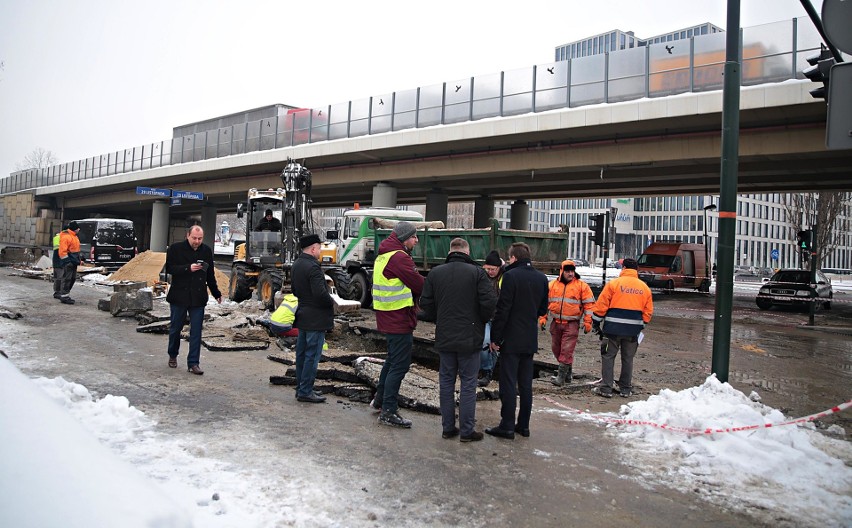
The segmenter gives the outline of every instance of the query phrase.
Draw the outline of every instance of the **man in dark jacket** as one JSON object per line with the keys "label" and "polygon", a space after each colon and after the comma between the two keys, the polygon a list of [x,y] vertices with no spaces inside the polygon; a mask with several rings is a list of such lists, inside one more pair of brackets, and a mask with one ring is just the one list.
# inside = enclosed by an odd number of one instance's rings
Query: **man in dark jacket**
{"label": "man in dark jacket", "polygon": [[265,215],[258,224],[255,229],[255,231],[264,231],[281,232],[281,223],[278,219],[274,217],[272,209],[268,209],[265,211]]}
{"label": "man in dark jacket", "polygon": [[398,395],[402,381],[410,366],[413,343],[413,332],[417,323],[417,301],[422,292],[424,279],[418,272],[410,254],[418,242],[415,225],[402,220],[395,226],[391,235],[380,243],[378,254],[374,264],[373,285],[372,293],[377,329],[386,335],[388,346],[388,353],[379,378],[374,399],[371,406],[382,411],[378,420],[381,424],[398,427],[411,428],[411,421],[403,418],[398,413]]}
{"label": "man in dark jacket", "polygon": [[[532,403],[533,357],[538,348],[538,318],[548,312],[548,282],[546,276],[532,266],[529,246],[523,243],[513,243],[509,251],[510,263],[503,276],[503,281],[491,330],[492,349],[500,351],[501,365],[499,379],[501,406],[501,423],[496,427],[485,429],[487,434],[512,440],[516,432],[528,438]],[[520,397],[520,407],[516,422],[515,418],[516,404],[516,387]]]}
{"label": "man in dark jacket", "polygon": [[[451,241],[449,253],[445,263],[431,270],[425,282],[420,302],[423,320],[436,322],[434,346],[440,357],[439,381],[440,389],[440,407],[442,419],[442,437],[446,439],[459,435],[462,442],[480,441],[484,435],[474,430],[477,377],[480,364],[479,355],[484,336],[485,324],[491,319],[497,300],[496,292],[487,274],[469,257],[469,243],[459,237]],[[459,415],[459,427],[455,427],[455,385],[457,376],[460,380]]]}
{"label": "man in dark jacket", "polygon": [[293,326],[300,330],[296,344],[296,372],[297,384],[296,397],[299,402],[320,403],[326,401],[325,397],[314,392],[313,388],[325,338],[325,333],[333,328],[334,320],[334,303],[331,297],[319,262],[321,243],[319,236],[313,233],[300,238],[300,245],[302,252],[295,261],[292,268],[292,292],[299,299]]}
{"label": "man in dark jacket", "polygon": [[170,321],[168,351],[169,358],[168,366],[176,369],[180,343],[180,336],[188,313],[190,324],[189,351],[187,358],[188,371],[197,375],[202,375],[203,371],[200,367],[200,352],[202,329],[205,307],[208,301],[208,288],[218,303],[222,303],[222,296],[218,288],[215,277],[212,249],[203,243],[204,231],[198,224],[187,229],[186,240],[173,244],[168,247],[165,266],[167,273],[171,275],[171,282],[166,299],[170,304]]}

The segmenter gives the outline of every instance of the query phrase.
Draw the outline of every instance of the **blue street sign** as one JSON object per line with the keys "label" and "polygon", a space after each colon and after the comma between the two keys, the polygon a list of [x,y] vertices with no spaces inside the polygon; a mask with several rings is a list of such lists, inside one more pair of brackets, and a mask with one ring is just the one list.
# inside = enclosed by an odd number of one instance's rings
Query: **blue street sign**
{"label": "blue street sign", "polygon": [[779,253],[778,249],[772,249],[771,252],[771,259],[774,260],[778,260],[779,258]]}
{"label": "blue street sign", "polygon": [[136,190],[136,194],[150,196],[166,197],[170,197],[172,194],[171,190],[167,189],[162,189],[137,186]]}
{"label": "blue street sign", "polygon": [[174,190],[172,192],[172,196],[178,198],[190,199],[195,200],[203,200],[204,198],[203,193],[199,192],[188,191]]}
{"label": "blue street sign", "polygon": [[181,205],[181,198],[172,197],[170,203],[171,206],[180,205]]}

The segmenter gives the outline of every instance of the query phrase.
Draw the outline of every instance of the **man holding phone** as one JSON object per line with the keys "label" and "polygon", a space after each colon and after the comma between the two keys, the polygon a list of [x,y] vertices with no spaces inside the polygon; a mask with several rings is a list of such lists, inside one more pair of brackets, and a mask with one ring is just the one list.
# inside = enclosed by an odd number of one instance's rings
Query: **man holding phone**
{"label": "man holding phone", "polygon": [[170,307],[170,321],[168,351],[168,366],[176,369],[179,350],[181,333],[188,314],[190,323],[189,351],[187,359],[188,372],[199,376],[205,372],[199,367],[202,326],[205,307],[208,301],[208,288],[218,303],[222,303],[222,296],[216,284],[213,262],[213,250],[203,243],[203,229],[197,225],[192,225],[187,231],[186,240],[173,244],[168,248],[165,267],[167,272],[171,275],[171,282],[167,296]]}

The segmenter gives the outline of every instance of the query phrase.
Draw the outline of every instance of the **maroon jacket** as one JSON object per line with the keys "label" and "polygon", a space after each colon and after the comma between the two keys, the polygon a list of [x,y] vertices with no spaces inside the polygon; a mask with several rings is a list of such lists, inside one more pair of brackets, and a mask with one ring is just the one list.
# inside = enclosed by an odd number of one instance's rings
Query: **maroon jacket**
{"label": "maroon jacket", "polygon": [[400,250],[390,258],[383,272],[384,276],[389,279],[398,278],[413,292],[415,306],[391,311],[375,311],[377,328],[380,332],[390,334],[403,334],[412,333],[417,323],[416,315],[419,298],[422,292],[425,279],[417,270],[413,260],[394,232],[389,237],[380,243],[378,254]]}

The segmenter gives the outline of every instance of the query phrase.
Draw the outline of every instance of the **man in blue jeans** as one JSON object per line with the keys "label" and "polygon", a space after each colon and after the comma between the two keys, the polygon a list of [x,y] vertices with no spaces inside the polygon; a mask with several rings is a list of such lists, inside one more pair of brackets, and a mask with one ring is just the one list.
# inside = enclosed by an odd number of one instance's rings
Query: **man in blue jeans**
{"label": "man in blue jeans", "polygon": [[380,375],[375,396],[370,405],[375,409],[382,409],[378,420],[380,424],[397,427],[410,428],[412,423],[398,414],[398,399],[401,383],[410,366],[413,342],[413,332],[417,323],[417,300],[422,292],[425,279],[419,273],[410,254],[418,241],[415,224],[401,220],[388,238],[381,242],[374,265],[372,297],[378,330],[386,335],[388,346],[388,353]]}
{"label": "man in blue jeans", "polygon": [[170,321],[168,351],[168,366],[176,369],[180,343],[180,336],[188,313],[190,322],[189,352],[187,359],[188,372],[199,376],[204,373],[199,364],[202,328],[205,307],[208,301],[208,288],[218,303],[222,303],[222,296],[217,286],[213,264],[213,250],[203,243],[204,232],[200,226],[194,225],[187,230],[186,240],[173,244],[168,248],[165,265],[167,273],[171,275],[171,282],[167,296],[170,307]]}
{"label": "man in blue jeans", "polygon": [[314,392],[313,388],[325,338],[325,333],[334,327],[334,302],[329,292],[319,261],[321,250],[321,241],[317,234],[310,234],[300,238],[300,245],[302,252],[295,260],[292,269],[292,290],[298,301],[293,327],[300,329],[296,344],[296,370],[297,386],[296,397],[299,402],[320,403],[327,401],[323,395]]}

